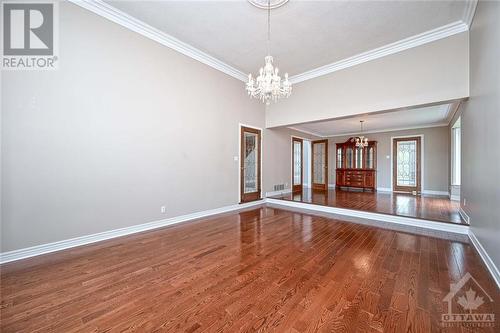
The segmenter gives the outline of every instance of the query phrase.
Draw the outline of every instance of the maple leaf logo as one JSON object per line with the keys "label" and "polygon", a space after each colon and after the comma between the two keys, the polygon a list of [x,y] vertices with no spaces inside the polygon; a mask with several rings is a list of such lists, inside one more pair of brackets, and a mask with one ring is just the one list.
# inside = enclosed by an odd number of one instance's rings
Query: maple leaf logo
{"label": "maple leaf logo", "polygon": [[465,296],[460,296],[456,302],[462,306],[464,310],[469,310],[469,314],[470,313],[474,310],[475,310],[484,303],[483,297],[481,296],[476,296],[476,292],[470,288],[465,292]]}

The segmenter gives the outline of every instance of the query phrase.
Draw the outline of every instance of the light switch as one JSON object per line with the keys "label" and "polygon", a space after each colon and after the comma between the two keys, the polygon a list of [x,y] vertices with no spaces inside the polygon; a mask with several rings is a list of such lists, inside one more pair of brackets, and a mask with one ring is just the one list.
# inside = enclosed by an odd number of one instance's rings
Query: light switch
{"label": "light switch", "polygon": [[234,161],[238,161],[238,156],[234,156]]}

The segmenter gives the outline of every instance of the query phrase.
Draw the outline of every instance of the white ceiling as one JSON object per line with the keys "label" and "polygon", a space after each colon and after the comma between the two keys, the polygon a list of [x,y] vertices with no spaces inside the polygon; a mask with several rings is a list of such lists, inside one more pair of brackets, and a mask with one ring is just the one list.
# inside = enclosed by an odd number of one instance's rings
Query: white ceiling
{"label": "white ceiling", "polygon": [[[467,2],[461,0],[445,1],[312,1],[291,0],[283,6],[272,10],[271,17],[272,36],[271,51],[278,66],[293,75],[344,59],[357,54],[398,41],[405,38],[458,21],[463,20]],[[255,72],[262,66],[266,52],[266,11],[255,7],[246,1],[105,1],[110,5],[246,73]]]}
{"label": "white ceiling", "polygon": [[413,109],[371,114],[360,116],[298,125],[294,125],[293,128],[304,132],[324,137],[359,134],[360,130],[360,120],[364,120],[364,133],[382,132],[394,130],[445,125],[449,123],[455,109],[452,104],[439,105]]}

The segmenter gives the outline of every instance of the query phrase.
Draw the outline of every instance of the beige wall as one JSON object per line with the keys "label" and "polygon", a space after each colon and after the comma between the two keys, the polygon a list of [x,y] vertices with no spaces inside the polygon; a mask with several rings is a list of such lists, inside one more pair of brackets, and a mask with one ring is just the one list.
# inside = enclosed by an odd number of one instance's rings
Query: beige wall
{"label": "beige wall", "polygon": [[282,126],[380,111],[463,98],[469,95],[468,31],[447,38],[345,69],[294,85],[293,95],[288,99],[270,106],[266,112],[266,127]]}
{"label": "beige wall", "polygon": [[485,149],[485,143],[497,142],[500,131],[500,76],[498,68],[498,61],[500,54],[500,2],[494,1],[479,1],[470,34],[470,79],[471,95],[470,99],[462,104],[462,168],[461,205],[470,217],[471,228],[474,233],[496,265],[500,268],[500,188],[499,184],[500,158],[500,150],[497,145]]}
{"label": "beige wall", "polygon": [[263,151],[264,167],[263,175],[264,183],[264,193],[274,191],[273,185],[277,184],[287,184],[286,189],[291,189],[291,146],[291,138],[294,136],[306,139],[315,139],[316,137],[300,132],[286,128],[277,128],[275,129],[268,129],[264,132],[266,144]]}
{"label": "beige wall", "polygon": [[[2,72],[2,252],[138,224],[199,211],[238,203],[238,161],[233,160],[238,154],[239,123],[264,128],[264,107],[260,102],[247,99],[242,82],[67,2],[60,4],[60,65],[57,71]],[[265,181],[275,183],[269,171]],[[166,215],[159,212],[162,205],[166,205]],[[274,137],[265,135],[264,145]]]}
{"label": "beige wall", "polygon": [[[391,160],[391,137],[406,136],[423,135],[423,151],[424,155],[423,164],[423,190],[448,192],[449,178],[449,161],[450,157],[449,146],[449,136],[448,127],[436,127],[378,133],[364,134],[371,140],[377,141],[377,188],[391,189],[391,177],[392,173]],[[344,137],[336,137],[329,139],[329,183],[335,185],[336,156],[335,158],[336,143],[346,142],[350,136]]]}

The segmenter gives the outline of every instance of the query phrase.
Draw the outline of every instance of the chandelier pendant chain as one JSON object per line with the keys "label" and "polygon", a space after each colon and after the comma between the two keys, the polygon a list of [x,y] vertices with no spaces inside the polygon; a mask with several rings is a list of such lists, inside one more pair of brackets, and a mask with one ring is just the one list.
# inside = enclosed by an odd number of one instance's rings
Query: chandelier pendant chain
{"label": "chandelier pendant chain", "polygon": [[285,73],[284,80],[279,76],[279,69],[273,65],[273,58],[270,51],[271,27],[270,19],[271,17],[271,2],[268,0],[267,13],[267,55],[265,58],[265,66],[260,68],[258,76],[254,79],[250,73],[248,76],[248,80],[246,84],[246,91],[250,97],[257,98],[268,105],[270,104],[271,100],[275,102],[279,99],[284,97],[288,97],[291,95],[292,87],[291,83],[288,78],[288,73]]}
{"label": "chandelier pendant chain", "polygon": [[270,41],[271,33],[270,16],[270,0],[268,0],[268,15],[267,22],[268,20],[267,29],[267,55],[270,56]]}

